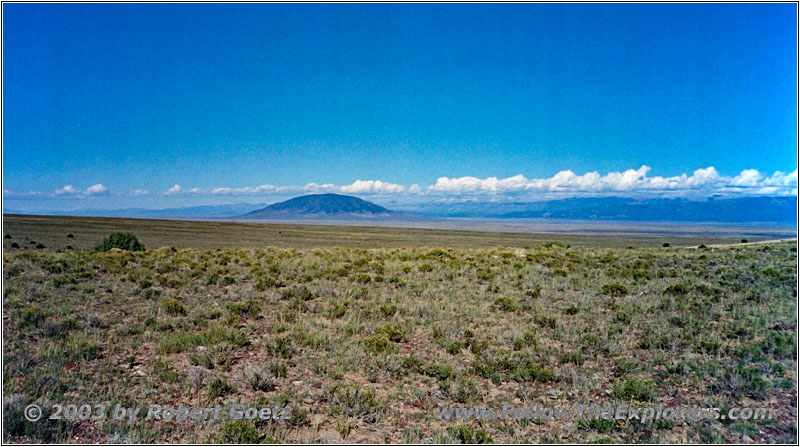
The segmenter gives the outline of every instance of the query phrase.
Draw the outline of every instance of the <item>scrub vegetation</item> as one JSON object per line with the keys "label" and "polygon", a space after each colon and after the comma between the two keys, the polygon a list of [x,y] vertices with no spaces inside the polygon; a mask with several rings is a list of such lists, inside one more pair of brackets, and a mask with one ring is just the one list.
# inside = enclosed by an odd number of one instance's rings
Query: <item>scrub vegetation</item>
{"label": "scrub vegetation", "polygon": [[[95,251],[100,236],[82,249],[6,249],[3,258],[3,355],[5,442],[378,442],[409,443],[756,442],[796,443],[797,255],[795,241],[680,247],[614,248],[580,247],[558,242],[516,247],[278,248],[158,248],[145,240],[147,249]],[[766,421],[665,422],[500,420],[436,421],[434,408],[449,406],[501,407],[506,404],[561,406],[591,402],[728,408],[737,406],[774,407],[779,419]],[[49,403],[83,403],[145,407],[152,403],[205,407],[215,405],[282,406],[294,409],[290,420],[262,421],[127,422],[99,421],[25,422],[20,413],[31,402],[43,406],[47,417]],[[84,236],[76,229],[63,232],[63,244],[77,245]],[[10,231],[5,245],[36,236]]]}

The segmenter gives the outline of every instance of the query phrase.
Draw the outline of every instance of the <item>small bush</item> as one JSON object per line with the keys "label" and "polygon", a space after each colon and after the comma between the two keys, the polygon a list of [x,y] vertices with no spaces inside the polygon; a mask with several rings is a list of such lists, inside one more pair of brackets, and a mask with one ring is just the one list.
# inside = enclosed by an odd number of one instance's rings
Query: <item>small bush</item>
{"label": "small bush", "polygon": [[233,302],[228,304],[228,309],[231,313],[240,315],[241,316],[247,316],[252,317],[257,316],[261,309],[261,303],[253,299],[250,299],[244,302]]}
{"label": "small bush", "polygon": [[620,297],[627,295],[629,293],[627,287],[621,284],[617,283],[611,284],[604,284],[601,290],[602,294]]}
{"label": "small bush", "polygon": [[499,309],[506,312],[513,312],[518,310],[517,304],[509,297],[502,296],[495,299],[493,305],[494,309]]}
{"label": "small bush", "polygon": [[275,383],[268,367],[261,365],[247,365],[240,375],[240,381],[249,388],[255,391],[271,391],[275,389]]}
{"label": "small bush", "polygon": [[365,390],[359,385],[353,385],[335,384],[329,388],[326,398],[330,404],[329,410],[332,414],[347,417],[356,417],[368,423],[376,423],[380,409],[380,405],[373,392],[369,390]]}
{"label": "small bush", "polygon": [[614,397],[627,401],[634,400],[645,402],[653,401],[657,396],[656,387],[652,381],[640,379],[633,377],[626,377],[614,384],[613,391]]}
{"label": "small bush", "polygon": [[346,304],[338,301],[331,301],[328,305],[326,311],[328,318],[333,319],[341,318],[346,314],[347,308]]}
{"label": "small bush", "polygon": [[385,335],[390,341],[395,342],[402,342],[406,341],[407,337],[406,331],[403,327],[398,324],[389,324],[379,328],[376,332],[376,334]]}
{"label": "small bush", "polygon": [[168,314],[175,316],[184,315],[186,314],[186,310],[183,304],[179,301],[175,299],[170,299],[163,302],[161,306]]}
{"label": "small bush", "polygon": [[565,353],[561,356],[560,360],[561,364],[572,363],[579,366],[583,365],[584,361],[583,356],[581,351],[571,352]]}
{"label": "small bush", "polygon": [[231,420],[224,422],[215,435],[214,439],[217,443],[224,444],[259,444],[265,441],[264,436],[260,434],[253,421],[249,421],[244,419],[238,420]]}
{"label": "small bush", "polygon": [[448,380],[442,384],[442,390],[448,397],[459,403],[467,403],[476,398],[480,398],[480,393],[474,381],[468,378],[461,377],[457,380]]}
{"label": "small bush", "polygon": [[94,250],[103,252],[111,250],[113,248],[130,251],[141,251],[145,250],[145,246],[139,242],[135,235],[131,233],[119,233],[117,232],[110,235],[98,244]]}
{"label": "small bush", "polygon": [[686,295],[690,293],[690,287],[686,285],[678,283],[680,284],[669,285],[664,291],[665,294],[674,295],[672,296]]}
{"label": "small bush", "polygon": [[520,350],[526,347],[534,347],[534,349],[538,349],[538,341],[536,337],[535,332],[531,331],[527,331],[523,336],[513,341],[513,345],[515,350]]}
{"label": "small bush", "polygon": [[372,336],[364,338],[364,343],[366,348],[370,351],[374,353],[389,353],[393,351],[395,347],[394,343],[389,339],[387,335],[383,334],[377,334]]}
{"label": "small bush", "polygon": [[316,297],[314,293],[305,286],[303,286],[288,288],[281,290],[281,298],[285,300],[300,299],[298,300],[307,301],[312,300]]}
{"label": "small bush", "polygon": [[235,387],[231,385],[222,377],[217,377],[209,383],[207,387],[207,397],[212,400],[217,398],[223,396],[233,393],[237,391]]}
{"label": "small bush", "polygon": [[534,319],[535,323],[544,328],[548,328],[555,329],[557,325],[557,320],[553,317],[536,316]]}
{"label": "small bush", "polygon": [[287,368],[284,364],[280,363],[274,363],[269,366],[269,372],[275,377],[287,377],[288,371],[287,373]]}

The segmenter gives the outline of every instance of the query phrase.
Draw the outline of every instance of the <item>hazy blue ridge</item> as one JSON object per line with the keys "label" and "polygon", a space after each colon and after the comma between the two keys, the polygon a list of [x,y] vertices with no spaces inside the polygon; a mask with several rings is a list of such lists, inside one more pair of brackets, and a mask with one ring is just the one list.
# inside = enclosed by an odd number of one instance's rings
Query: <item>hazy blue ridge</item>
{"label": "hazy blue ridge", "polygon": [[781,197],[711,198],[705,200],[675,199],[641,199],[610,197],[600,198],[574,198],[534,202],[479,202],[392,204],[403,210],[393,210],[356,197],[334,194],[315,194],[298,197],[270,205],[248,203],[161,209],[129,208],[109,210],[95,209],[42,211],[33,213],[24,211],[3,209],[5,214],[36,214],[117,217],[184,219],[291,220],[396,221],[421,221],[452,218],[586,220],[591,221],[751,223],[797,226],[797,197]]}

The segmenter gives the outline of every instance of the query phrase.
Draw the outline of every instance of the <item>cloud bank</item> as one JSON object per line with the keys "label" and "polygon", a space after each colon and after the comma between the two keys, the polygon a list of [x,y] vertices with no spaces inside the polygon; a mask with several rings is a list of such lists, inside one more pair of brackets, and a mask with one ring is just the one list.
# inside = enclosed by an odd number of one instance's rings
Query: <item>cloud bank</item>
{"label": "cloud bank", "polygon": [[501,179],[494,177],[483,179],[472,177],[449,178],[443,177],[437,179],[436,183],[428,187],[426,191],[449,194],[487,194],[528,192],[551,193],[573,193],[577,195],[595,195],[599,193],[637,193],[654,194],[665,193],[671,195],[678,193],[698,194],[791,195],[797,195],[797,170],[787,174],[780,171],[775,172],[771,177],[752,169],[743,170],[740,174],[734,177],[720,175],[714,167],[695,170],[692,175],[683,174],[679,176],[667,177],[657,176],[649,177],[650,166],[641,166],[638,170],[630,169],[623,172],[612,172],[602,176],[596,171],[577,176],[572,170],[560,171],[552,177],[544,179],[528,179],[522,175]]}
{"label": "cloud bank", "polygon": [[317,193],[334,193],[379,196],[429,197],[450,199],[471,198],[531,200],[567,197],[617,196],[622,197],[705,197],[720,195],[733,197],[763,195],[796,196],[798,183],[797,169],[788,173],[777,171],[769,175],[754,169],[746,169],[734,176],[721,175],[714,167],[698,169],[692,173],[669,177],[649,175],[651,167],[644,165],[637,169],[601,174],[595,171],[579,175],[570,170],[563,170],[548,178],[528,178],[521,174],[506,178],[488,177],[440,177],[433,184],[426,186],[415,184],[408,186],[377,180],[357,180],[347,185],[309,183],[301,186],[279,186],[268,184],[244,187],[184,188],[178,183],[164,191],[152,191],[148,189],[137,189],[128,192],[111,190],[102,184],[94,184],[82,190],[68,184],[50,193],[33,191],[19,192],[4,189],[3,197],[64,197],[85,198],[102,195],[153,196],[272,196]]}
{"label": "cloud bank", "polygon": [[109,191],[107,187],[99,183],[88,187],[83,191],[77,190],[73,185],[66,185],[63,187],[54,191],[53,196],[76,197],[86,197],[107,194]]}

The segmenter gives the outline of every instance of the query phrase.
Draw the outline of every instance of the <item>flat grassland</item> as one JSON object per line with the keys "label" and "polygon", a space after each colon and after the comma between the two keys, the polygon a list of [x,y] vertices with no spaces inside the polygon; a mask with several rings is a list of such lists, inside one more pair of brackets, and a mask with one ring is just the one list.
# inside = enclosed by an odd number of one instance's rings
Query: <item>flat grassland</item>
{"label": "flat grassland", "polygon": [[[614,241],[541,235],[274,225],[5,216],[3,268],[3,313],[4,441],[81,442],[497,442],[663,442],[797,442],[797,286],[796,241],[719,245],[662,247],[663,239],[618,238]],[[537,403],[554,408],[585,404],[719,408],[724,415],[731,406],[775,408],[776,420],[636,421],[614,420],[436,420],[435,408],[526,406]],[[31,401],[43,406],[47,417],[51,403],[98,404],[146,408],[151,404],[228,408],[238,402],[254,407],[293,407],[290,421],[135,421],[25,421],[21,412]],[[111,231],[134,231],[148,250],[95,252],[90,249]]]}
{"label": "flat grassland", "polygon": [[[404,248],[423,247],[490,248],[499,246],[516,247],[529,247],[555,241],[576,246],[595,247],[661,247],[665,242],[675,246],[687,246],[704,244],[739,243],[742,238],[735,235],[706,237],[671,235],[631,235],[543,234],[516,232],[465,231],[461,230],[342,225],[165,220],[25,215],[4,215],[4,232],[29,239],[4,240],[4,249],[9,252],[12,243],[17,242],[21,249],[33,249],[39,242],[49,250],[65,249],[69,246],[75,249],[92,249],[97,242],[112,232],[132,232],[148,247],[156,248],[166,246],[197,249],[275,247],[312,248]],[[776,239],[792,233],[783,229],[765,233]],[[768,238],[760,235],[747,235],[743,232],[743,237],[753,241]]]}

